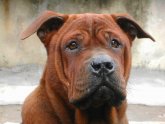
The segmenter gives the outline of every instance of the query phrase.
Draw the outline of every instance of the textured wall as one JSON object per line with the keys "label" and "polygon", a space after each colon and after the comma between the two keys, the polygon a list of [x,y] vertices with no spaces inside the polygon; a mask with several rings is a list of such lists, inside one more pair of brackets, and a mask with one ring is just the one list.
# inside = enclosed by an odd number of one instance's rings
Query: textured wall
{"label": "textured wall", "polygon": [[164,10],[165,0],[136,0],[138,1],[132,0],[66,0],[20,0],[0,0],[0,66],[11,66],[23,64],[29,64],[33,63],[37,64],[41,64],[45,63],[46,57],[45,50],[43,46],[40,42],[36,35],[34,35],[27,39],[22,42],[19,38],[19,33],[28,26],[28,24],[32,22],[36,17],[40,13],[45,10],[53,10],[57,12],[64,13],[82,13],[86,12],[105,13],[112,13],[116,12],[123,13],[127,12],[131,15],[138,21],[140,25],[144,27],[158,42],[154,43],[147,39],[135,41],[132,49],[133,53],[133,66],[139,66],[151,68],[165,69],[165,42],[163,42],[163,34],[165,34],[164,24],[163,20],[165,20]]}

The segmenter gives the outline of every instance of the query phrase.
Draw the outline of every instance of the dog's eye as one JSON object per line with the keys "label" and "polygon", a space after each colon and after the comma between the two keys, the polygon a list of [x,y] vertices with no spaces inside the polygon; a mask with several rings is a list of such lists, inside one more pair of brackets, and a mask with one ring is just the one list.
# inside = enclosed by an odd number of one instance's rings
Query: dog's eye
{"label": "dog's eye", "polygon": [[121,45],[118,40],[114,39],[112,39],[110,43],[111,47],[115,48],[119,48]]}
{"label": "dog's eye", "polygon": [[71,41],[67,46],[68,49],[73,50],[78,48],[79,47],[76,41]]}

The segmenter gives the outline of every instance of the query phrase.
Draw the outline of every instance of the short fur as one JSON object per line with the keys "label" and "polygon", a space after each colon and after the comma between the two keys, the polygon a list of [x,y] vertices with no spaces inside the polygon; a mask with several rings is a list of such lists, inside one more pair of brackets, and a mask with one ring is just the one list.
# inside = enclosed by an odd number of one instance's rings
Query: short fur
{"label": "short fur", "polygon": [[[86,95],[86,91],[85,87],[91,87],[88,85],[93,84],[93,76],[91,80],[91,74],[86,70],[92,57],[103,53],[111,57],[117,64],[117,69],[115,72],[115,76],[111,80],[115,79],[121,83],[116,86],[122,89],[122,93],[126,98],[126,87],[130,72],[131,66],[131,50],[132,42],[136,37],[141,38],[149,38],[155,40],[139,26],[131,17],[126,14],[95,14],[91,13],[81,14],[74,14],[66,15],[57,13],[50,11],[46,11],[37,18],[21,35],[21,39],[24,39],[36,32],[38,36],[46,48],[48,57],[44,72],[39,85],[25,100],[22,110],[22,123],[25,124],[129,124],[126,115],[127,102],[124,98],[119,105],[109,105],[105,104],[100,107],[96,107],[92,104],[89,104],[87,108],[83,109],[73,103],[76,101],[80,101]],[[68,50],[67,46],[68,42],[73,39],[75,39],[80,42],[82,48],[79,52]],[[114,50],[108,47],[108,42],[114,38],[119,39],[124,46],[119,50]],[[82,88],[82,92],[78,91]]]}

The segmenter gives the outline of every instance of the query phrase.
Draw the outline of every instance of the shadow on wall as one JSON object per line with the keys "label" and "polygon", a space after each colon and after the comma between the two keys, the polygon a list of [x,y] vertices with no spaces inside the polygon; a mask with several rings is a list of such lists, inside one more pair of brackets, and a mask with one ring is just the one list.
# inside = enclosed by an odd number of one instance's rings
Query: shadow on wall
{"label": "shadow on wall", "polygon": [[0,19],[0,30],[1,28],[0,35],[0,66],[11,66],[23,64],[41,64],[45,63],[46,58],[46,54],[45,50],[43,46],[40,42],[36,35],[33,36],[24,41],[20,41],[19,37],[19,33],[29,25],[39,14],[45,10],[51,10],[62,13],[82,13],[86,12],[105,13],[128,13],[134,17],[139,23],[141,25],[151,34],[152,34],[154,38],[160,42],[153,43],[148,40],[139,40],[138,42],[134,42],[133,53],[133,66],[142,66],[146,67],[151,68],[165,69],[165,55],[162,53],[165,53],[165,42],[163,42],[163,33],[165,33],[165,29],[159,27],[164,26],[163,20],[165,17],[165,15],[158,13],[159,11],[163,12],[165,1],[161,0],[157,0],[157,3],[153,0],[140,0],[136,1],[128,0],[115,0],[117,1],[111,0],[92,0],[94,1],[88,0],[48,0],[50,1],[42,0],[1,0],[0,3]]}

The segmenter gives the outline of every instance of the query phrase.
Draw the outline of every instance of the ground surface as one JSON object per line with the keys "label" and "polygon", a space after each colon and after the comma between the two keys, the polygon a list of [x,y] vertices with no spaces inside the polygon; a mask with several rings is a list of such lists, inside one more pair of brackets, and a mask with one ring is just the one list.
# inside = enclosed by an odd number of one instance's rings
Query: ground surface
{"label": "ground surface", "polygon": [[[152,106],[136,105],[128,105],[128,109],[127,113],[129,121],[135,121],[139,122],[148,121],[161,121],[165,122],[165,107],[156,106]],[[13,122],[21,122],[21,106],[19,105],[7,105],[3,106],[0,106],[0,124],[4,124],[3,123],[8,121]]]}
{"label": "ground surface", "polygon": [[[131,74],[130,79],[128,83],[128,102],[129,102],[127,114],[130,121],[135,121],[139,122],[144,121],[161,121],[165,122],[165,93],[164,95],[165,87],[165,71],[152,71],[152,70],[133,68]],[[3,123],[8,121],[13,122],[20,122],[21,120],[21,105],[15,105],[13,104],[18,102],[16,101],[12,101],[12,103],[10,103],[10,96],[6,96],[5,99],[8,102],[4,101],[3,94],[7,94],[6,91],[8,92],[9,85],[11,89],[9,91],[11,92],[14,86],[36,86],[38,83],[43,71],[43,67],[42,66],[32,65],[21,65],[23,66],[18,66],[10,68],[0,68],[0,124],[4,124]],[[19,96],[13,96],[15,99]],[[6,103],[6,104],[2,105],[2,103]],[[5,105],[9,104],[11,105]]]}

